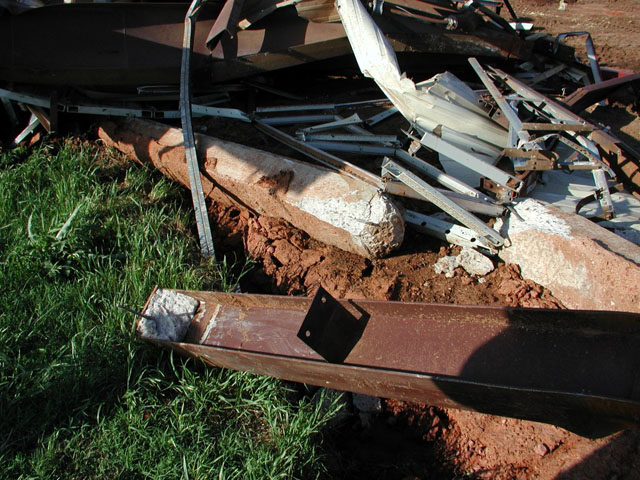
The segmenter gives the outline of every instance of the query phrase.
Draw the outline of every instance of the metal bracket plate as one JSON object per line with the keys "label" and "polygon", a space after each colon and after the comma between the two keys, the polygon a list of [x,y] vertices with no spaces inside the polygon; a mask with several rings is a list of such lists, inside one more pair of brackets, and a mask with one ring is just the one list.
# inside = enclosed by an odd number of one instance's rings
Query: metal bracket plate
{"label": "metal bracket plate", "polygon": [[329,362],[334,363],[342,363],[346,358],[361,337],[368,319],[368,315],[364,311],[361,317],[357,318],[320,286],[314,298],[297,335],[307,345]]}

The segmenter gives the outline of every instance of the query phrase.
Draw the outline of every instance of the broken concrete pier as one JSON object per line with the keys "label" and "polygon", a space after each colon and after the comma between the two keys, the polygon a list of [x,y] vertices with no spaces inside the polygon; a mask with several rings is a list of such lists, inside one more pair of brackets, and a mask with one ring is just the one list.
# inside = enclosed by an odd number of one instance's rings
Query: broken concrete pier
{"label": "broken concrete pier", "polygon": [[605,229],[581,216],[563,212],[558,209],[531,199],[527,199],[514,205],[519,217],[512,215],[501,229],[502,234],[509,237],[510,246],[501,250],[499,255],[505,262],[516,264],[520,267],[522,276],[540,284],[549,289],[553,295],[571,309],[613,310],[617,311],[640,312],[640,247]]}
{"label": "broken concrete pier", "polygon": [[[249,147],[203,135],[196,135],[198,154],[202,160],[201,177],[205,196],[219,202],[241,204],[259,214],[283,219],[320,241],[369,258],[380,258],[401,245],[404,235],[404,223],[400,212],[393,202],[375,187],[357,179],[320,167]],[[152,164],[168,177],[188,187],[189,181],[182,131],[156,122],[136,119],[129,119],[116,123],[105,120],[99,129],[98,135],[106,144],[116,148],[142,164]]]}

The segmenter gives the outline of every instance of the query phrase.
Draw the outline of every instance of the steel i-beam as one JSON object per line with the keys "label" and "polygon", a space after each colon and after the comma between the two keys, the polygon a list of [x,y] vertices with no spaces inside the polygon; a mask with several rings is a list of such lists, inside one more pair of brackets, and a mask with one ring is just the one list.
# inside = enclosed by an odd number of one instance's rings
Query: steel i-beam
{"label": "steel i-beam", "polygon": [[[640,362],[640,315],[619,312],[555,310],[392,302],[365,300],[334,300],[321,289],[314,300],[310,298],[205,292],[164,290],[163,293],[181,293],[196,301],[197,308],[187,321],[188,329],[182,339],[172,341],[152,337],[147,339],[215,365],[273,376],[288,380],[354,392],[540,421],[560,425],[586,435],[603,435],[640,421],[640,382],[637,373]],[[152,293],[142,314],[151,316],[160,289]]]}

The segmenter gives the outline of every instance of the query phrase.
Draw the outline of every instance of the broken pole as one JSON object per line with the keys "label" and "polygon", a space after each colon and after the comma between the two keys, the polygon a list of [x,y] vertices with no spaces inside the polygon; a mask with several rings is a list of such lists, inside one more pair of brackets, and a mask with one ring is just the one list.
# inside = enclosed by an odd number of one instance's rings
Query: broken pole
{"label": "broken pole", "polygon": [[500,251],[500,258],[507,263],[518,265],[523,278],[533,281],[545,287],[568,308],[579,309],[640,312],[640,286],[637,280],[640,276],[640,247],[579,215],[563,212],[551,205],[543,204],[531,198],[514,203],[517,215],[510,215],[500,229],[501,233],[509,239],[509,245]]}
{"label": "broken pole", "polygon": [[[378,187],[364,181],[321,167],[249,147],[203,135],[196,135],[198,154],[203,160],[203,170],[200,175],[205,196],[222,203],[240,205],[262,215],[283,219],[320,241],[369,258],[378,258],[388,254],[402,243],[404,232],[404,221],[398,208]],[[190,185],[181,130],[155,122],[137,119],[127,119],[116,123],[104,120],[98,132],[102,140],[143,164],[152,164],[168,177],[186,186]]]}

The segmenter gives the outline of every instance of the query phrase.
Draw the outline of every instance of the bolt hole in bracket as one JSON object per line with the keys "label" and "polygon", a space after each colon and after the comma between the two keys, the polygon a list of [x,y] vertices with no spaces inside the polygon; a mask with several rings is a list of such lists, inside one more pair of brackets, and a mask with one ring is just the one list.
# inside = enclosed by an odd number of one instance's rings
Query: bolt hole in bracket
{"label": "bolt hole in bracket", "polygon": [[370,315],[353,302],[349,302],[351,307],[358,312],[359,316],[353,314],[320,286],[313,299],[297,335],[301,340],[326,360],[331,363],[343,363],[362,336]]}

